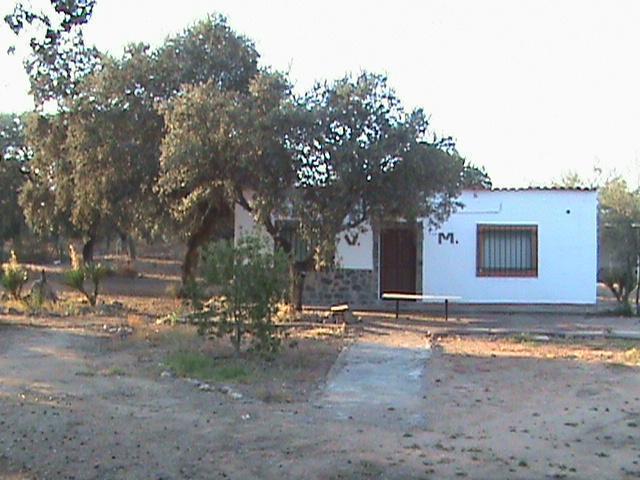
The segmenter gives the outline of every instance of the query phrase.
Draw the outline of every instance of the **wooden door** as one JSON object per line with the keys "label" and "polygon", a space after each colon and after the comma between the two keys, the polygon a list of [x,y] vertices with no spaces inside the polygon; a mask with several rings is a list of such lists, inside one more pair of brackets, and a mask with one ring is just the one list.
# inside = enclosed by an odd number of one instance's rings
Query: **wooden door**
{"label": "wooden door", "polygon": [[416,233],[414,229],[398,228],[383,229],[381,234],[380,257],[380,293],[416,293]]}

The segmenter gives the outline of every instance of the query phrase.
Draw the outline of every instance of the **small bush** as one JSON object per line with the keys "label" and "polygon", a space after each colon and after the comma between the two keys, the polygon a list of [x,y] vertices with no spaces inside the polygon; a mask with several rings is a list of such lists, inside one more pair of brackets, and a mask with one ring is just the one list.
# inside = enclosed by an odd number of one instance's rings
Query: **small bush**
{"label": "small bush", "polygon": [[210,305],[209,309],[198,315],[201,332],[210,331],[220,337],[228,335],[234,347],[236,354],[240,353],[243,340],[248,333],[251,337],[251,350],[264,356],[271,356],[279,350],[281,340],[277,333],[273,320],[279,302],[285,297],[287,286],[287,258],[282,252],[274,251],[259,238],[246,236],[235,245],[228,241],[217,242],[207,249],[204,256],[205,264],[204,272],[206,281],[219,289],[219,294]]}
{"label": "small bush", "polygon": [[80,291],[84,293],[84,285],[86,274],[84,268],[77,269],[73,269],[68,271],[64,274],[65,283],[70,287],[76,290]]}
{"label": "small bush", "polygon": [[37,289],[33,289],[31,293],[25,297],[24,301],[26,305],[29,312],[33,313],[37,313],[41,311],[43,307],[45,302],[45,298],[41,290]]}
{"label": "small bush", "polygon": [[617,304],[615,310],[614,308],[613,313],[614,315],[627,317],[634,316],[634,309],[631,304],[627,301],[622,301]]}
{"label": "small bush", "polygon": [[[64,278],[67,285],[83,294],[92,306],[96,306],[99,293],[99,288],[101,283],[107,276],[111,274],[111,269],[108,267],[99,263],[92,263],[83,265],[78,261],[73,261],[72,255],[72,269],[66,272]],[[90,280],[93,288],[88,292],[85,288],[85,281]]]}
{"label": "small bush", "polygon": [[2,277],[1,281],[2,285],[10,294],[15,300],[20,300],[21,296],[22,290],[28,279],[28,271],[20,265],[14,251],[11,251],[10,261],[2,265]]}
{"label": "small bush", "polygon": [[195,309],[202,309],[205,298],[204,290],[201,285],[196,279],[189,280],[179,289],[178,296],[183,299],[183,301],[189,302]]}

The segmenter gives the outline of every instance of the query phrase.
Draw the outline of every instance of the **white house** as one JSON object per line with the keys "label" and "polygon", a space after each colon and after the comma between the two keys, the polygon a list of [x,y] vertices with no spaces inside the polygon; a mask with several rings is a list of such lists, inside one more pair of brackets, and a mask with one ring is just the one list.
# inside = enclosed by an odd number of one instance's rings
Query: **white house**
{"label": "white house", "polygon": [[[426,295],[446,295],[460,297],[459,302],[473,304],[546,304],[587,305],[596,303],[597,247],[597,194],[594,190],[554,188],[465,190],[458,200],[464,205],[436,230],[430,230],[426,221],[411,225],[401,222],[365,227],[365,231],[347,232],[339,236],[337,267],[333,271],[313,273],[308,276],[305,288],[305,304],[320,305],[345,302],[361,307],[381,305],[380,296],[385,292],[419,293]],[[236,236],[257,229],[248,213],[236,207]]]}

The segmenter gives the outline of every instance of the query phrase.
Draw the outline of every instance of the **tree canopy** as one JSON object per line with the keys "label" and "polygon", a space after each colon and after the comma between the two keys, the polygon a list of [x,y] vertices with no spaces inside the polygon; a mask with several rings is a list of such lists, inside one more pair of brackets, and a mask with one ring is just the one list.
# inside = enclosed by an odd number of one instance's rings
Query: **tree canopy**
{"label": "tree canopy", "polygon": [[[97,0],[50,0],[44,4],[50,7],[41,10],[33,7],[30,2],[20,1],[15,2],[13,10],[4,17],[5,22],[18,38],[27,36],[30,54],[25,61],[25,68],[30,80],[31,90],[35,103],[39,106],[50,100],[58,102],[62,99],[74,96],[77,88],[84,77],[100,68],[100,55],[96,49],[85,44],[82,28],[91,17]],[[13,52],[14,47],[10,47],[8,51]]]}
{"label": "tree canopy", "polygon": [[422,110],[406,111],[384,76],[364,73],[355,78],[346,77],[329,84],[320,84],[297,101],[301,119],[285,142],[293,161],[297,177],[291,196],[291,214],[299,220],[302,237],[315,249],[316,265],[331,264],[337,235],[344,230],[358,227],[366,222],[403,218],[410,221],[420,217],[435,225],[444,220],[456,205],[455,200],[459,193],[463,161],[455,152],[449,139],[430,140],[428,119]]}
{"label": "tree canopy", "polygon": [[[130,45],[120,59],[98,54],[99,67],[84,70],[70,90],[43,89],[42,98],[52,93],[61,107],[56,115],[32,115],[27,130],[31,150],[30,179],[19,197],[29,224],[39,233],[58,233],[85,238],[85,259],[90,256],[92,243],[107,232],[132,232],[147,237],[169,226],[188,242],[182,281],[192,279],[200,248],[214,236],[230,236],[233,229],[233,210],[238,202],[268,231],[277,246],[292,254],[291,224],[276,219],[294,219],[296,236],[308,246],[303,259],[291,256],[294,274],[312,267],[321,268],[333,265],[337,235],[345,230],[401,218],[410,222],[423,217],[431,226],[440,224],[457,206],[456,198],[463,186],[490,187],[490,179],[484,170],[464,163],[450,138],[435,138],[423,110],[407,111],[384,76],[367,73],[318,84],[305,94],[293,95],[287,76],[258,66],[259,56],[252,41],[234,31],[223,16],[210,16],[171,37],[155,50],[144,44]],[[51,1],[61,9],[51,39],[65,39],[90,18],[94,2],[87,0]],[[9,22],[18,34],[27,24],[52,22],[46,17],[31,16],[19,4]]]}
{"label": "tree canopy", "polygon": [[[165,104],[163,109],[167,130],[162,147],[161,170],[156,190],[169,203],[172,216],[189,236],[189,254],[194,254],[198,247],[210,239],[215,231],[224,236],[225,231],[231,233],[233,226],[232,214],[235,202],[242,200],[245,188],[260,193],[270,189],[281,194],[289,186],[285,178],[293,178],[292,169],[282,145],[286,119],[283,107],[289,87],[281,76],[262,71],[252,79],[246,92],[222,90],[216,80],[187,88],[183,93]],[[192,266],[186,265],[185,277],[190,275]],[[261,209],[266,213],[268,207],[262,204]]]}
{"label": "tree canopy", "polygon": [[61,100],[63,108],[58,114],[34,120],[33,134],[34,152],[33,167],[39,172],[21,197],[31,224],[40,231],[62,226],[66,233],[85,237],[88,243],[85,257],[91,257],[90,246],[104,231],[134,232],[147,236],[156,231],[166,216],[153,188],[160,169],[160,147],[165,131],[164,119],[157,108],[159,103],[181,94],[188,86],[202,83],[205,79],[225,91],[247,91],[250,79],[257,70],[257,54],[251,42],[231,31],[224,17],[213,16],[195,24],[154,50],[145,45],[131,45],[120,59],[102,56],[102,68],[84,76],[72,95]]}
{"label": "tree canopy", "polygon": [[337,235],[344,230],[359,227],[365,223],[402,217],[410,221],[420,217],[435,225],[444,220],[457,205],[455,201],[462,184],[464,161],[455,152],[450,139],[430,140],[426,115],[420,110],[407,113],[384,77],[365,73],[356,78],[346,77],[331,84],[318,85],[306,95],[294,98],[284,76],[261,71],[251,81],[247,92],[222,90],[214,81],[191,87],[165,104],[164,111],[168,134],[164,137],[158,191],[171,199],[173,217],[193,225],[225,225],[224,220],[230,217],[235,203],[242,204],[271,235],[276,244],[291,254],[293,245],[287,222],[277,222],[278,218],[295,218],[297,234],[309,246],[307,258],[292,258],[294,275],[309,267],[332,266]]}

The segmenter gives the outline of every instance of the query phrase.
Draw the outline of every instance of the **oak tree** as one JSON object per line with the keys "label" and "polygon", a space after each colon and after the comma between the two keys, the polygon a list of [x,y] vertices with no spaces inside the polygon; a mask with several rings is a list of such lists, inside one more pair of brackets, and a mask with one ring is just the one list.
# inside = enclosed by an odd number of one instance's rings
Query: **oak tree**
{"label": "oak tree", "polygon": [[402,218],[411,223],[421,217],[432,226],[444,221],[457,205],[456,199],[462,185],[463,159],[457,154],[451,138],[435,138],[429,128],[428,118],[422,110],[406,111],[385,77],[365,72],[355,78],[347,76],[332,83],[319,84],[298,100],[302,120],[285,142],[294,162],[297,179],[290,197],[291,216],[296,219],[299,234],[309,247],[307,259],[299,258],[292,268],[293,297],[297,308],[301,308],[303,281],[302,271],[310,266],[317,268],[330,267],[334,264],[336,239],[341,232],[359,227],[366,223],[380,223],[390,219]]}

